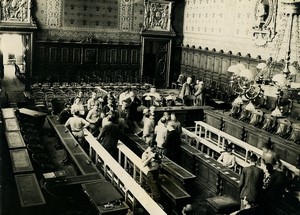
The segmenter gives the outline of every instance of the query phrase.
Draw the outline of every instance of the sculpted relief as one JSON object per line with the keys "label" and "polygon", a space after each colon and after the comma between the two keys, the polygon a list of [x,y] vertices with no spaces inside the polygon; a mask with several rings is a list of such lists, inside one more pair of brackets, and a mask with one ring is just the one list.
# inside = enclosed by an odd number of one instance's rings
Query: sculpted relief
{"label": "sculpted relief", "polygon": [[29,4],[29,0],[1,0],[1,21],[17,21],[21,22],[28,21]]}
{"label": "sculpted relief", "polygon": [[170,30],[170,22],[171,4],[169,3],[162,3],[148,2],[145,4],[144,21],[144,27],[145,29],[162,30]]}
{"label": "sculpted relief", "polygon": [[255,5],[254,12],[254,17],[253,34],[255,42],[258,46],[263,46],[268,42],[272,41],[272,40],[275,36],[275,20],[277,12],[277,0],[257,0]]}

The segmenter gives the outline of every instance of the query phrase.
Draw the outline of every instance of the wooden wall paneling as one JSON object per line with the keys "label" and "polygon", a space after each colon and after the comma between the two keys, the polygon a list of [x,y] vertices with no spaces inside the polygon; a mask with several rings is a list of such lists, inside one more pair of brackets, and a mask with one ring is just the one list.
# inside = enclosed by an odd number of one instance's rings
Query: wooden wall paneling
{"label": "wooden wall paneling", "polygon": [[49,50],[49,63],[58,63],[57,59],[58,61],[57,54],[58,56],[57,48],[58,47],[50,47]]}
{"label": "wooden wall paneling", "polygon": [[127,49],[121,48],[120,51],[120,63],[123,64],[128,64],[128,60],[129,50]]}
{"label": "wooden wall paneling", "polygon": [[230,62],[230,66],[233,65],[235,65],[239,63],[239,60],[236,58],[232,58]]}
{"label": "wooden wall paneling", "polygon": [[200,67],[200,54],[197,52],[195,52],[194,55],[193,63],[193,67],[197,69],[198,71]]}
{"label": "wooden wall paneling", "polygon": [[228,134],[240,139],[242,139],[244,131],[244,127],[239,124],[236,123],[236,122],[229,120],[231,119],[224,119],[226,118],[223,119],[224,123],[224,132],[228,133]]}
{"label": "wooden wall paneling", "polygon": [[245,136],[246,136],[245,142],[246,142],[256,147],[261,149],[264,144],[269,141],[269,137],[261,133],[260,129],[253,128],[253,130],[251,130],[247,129]]}
{"label": "wooden wall paneling", "polygon": [[188,61],[187,65],[190,67],[193,67],[194,61],[194,55],[192,51],[189,51],[188,54]]}
{"label": "wooden wall paneling", "polygon": [[73,48],[72,51],[72,58],[73,56],[72,61],[72,63],[76,63],[77,64],[81,63],[81,48]]}
{"label": "wooden wall paneling", "polygon": [[182,52],[181,65],[182,65],[186,66],[187,64],[187,53],[184,49]]}
{"label": "wooden wall paneling", "polygon": [[84,48],[84,56],[83,60],[84,58],[83,62],[86,64],[96,64],[97,62],[97,53],[95,48]]}
{"label": "wooden wall paneling", "polygon": [[227,71],[230,66],[230,58],[225,56],[222,58],[221,67],[221,73],[223,74],[227,74]]}
{"label": "wooden wall paneling", "polygon": [[215,56],[214,61],[214,65],[213,63],[214,67],[213,71],[220,74],[221,72],[222,74],[222,66],[221,68],[222,64],[222,58],[219,56]]}
{"label": "wooden wall paneling", "polygon": [[207,66],[206,60],[207,62],[207,58],[206,54],[202,52],[201,54],[200,61],[200,68],[204,70],[208,69],[207,68],[207,67],[206,64]]}
{"label": "wooden wall paneling", "polygon": [[113,64],[117,64],[118,62],[118,50],[114,48],[111,48],[110,51],[109,59],[109,63]]}
{"label": "wooden wall paneling", "polygon": [[214,62],[214,56],[212,55],[208,55],[207,58],[207,63],[206,70],[210,72],[213,72],[214,70],[214,64],[213,66]]}
{"label": "wooden wall paneling", "polygon": [[204,117],[205,122],[210,125],[218,129],[222,130],[222,118],[218,116],[213,112],[211,112],[205,111],[204,114],[205,114]]}
{"label": "wooden wall paneling", "polygon": [[70,63],[70,48],[66,47],[62,47],[61,52],[62,52],[61,55],[61,62],[64,63]]}
{"label": "wooden wall paneling", "polygon": [[37,52],[36,61],[37,62],[41,64],[45,63],[46,61],[45,57],[45,53],[46,49],[45,46],[41,46],[37,48]]}
{"label": "wooden wall paneling", "polygon": [[99,57],[98,55],[99,59],[99,63],[102,64],[106,64],[108,62],[107,59],[108,54],[107,53],[107,48],[108,47],[104,46],[100,48],[99,51]]}
{"label": "wooden wall paneling", "polygon": [[[227,175],[223,174],[220,174],[220,178],[221,189],[222,195],[227,195],[231,197],[237,201],[239,202],[240,200],[240,194],[238,186],[238,183],[237,183],[231,179],[228,178]],[[237,175],[236,177],[238,177]]]}
{"label": "wooden wall paneling", "polygon": [[139,53],[138,49],[132,49],[131,52],[131,57],[130,64],[134,64],[138,65],[139,63]]}
{"label": "wooden wall paneling", "polygon": [[297,160],[297,157],[292,155],[294,154],[293,151],[295,150],[289,150],[292,151],[288,154],[292,156],[290,157],[288,157],[287,154],[288,148],[282,144],[278,143],[276,139],[271,140],[273,141],[274,145],[273,144],[274,149],[278,154],[280,158],[290,163],[295,165],[295,161]]}

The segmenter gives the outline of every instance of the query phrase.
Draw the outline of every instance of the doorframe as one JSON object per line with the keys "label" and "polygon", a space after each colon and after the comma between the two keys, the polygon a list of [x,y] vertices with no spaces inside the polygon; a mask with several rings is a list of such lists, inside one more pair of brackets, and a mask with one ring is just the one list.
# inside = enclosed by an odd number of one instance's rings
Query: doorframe
{"label": "doorframe", "polygon": [[143,36],[142,34],[142,44],[141,57],[141,61],[140,76],[142,77],[144,73],[145,52],[145,46],[146,40],[153,41],[162,41],[167,42],[167,56],[165,68],[166,76],[166,88],[168,88],[170,83],[170,66],[171,62],[172,46],[172,39],[174,38],[166,37],[159,37]]}
{"label": "doorframe", "polygon": [[24,61],[26,62],[25,69],[25,91],[31,90],[30,89],[31,82],[30,80],[32,76],[33,64],[33,44],[35,34],[31,31],[18,31],[0,30],[0,34],[16,34],[27,37],[26,40],[27,41],[26,48],[25,58]]}

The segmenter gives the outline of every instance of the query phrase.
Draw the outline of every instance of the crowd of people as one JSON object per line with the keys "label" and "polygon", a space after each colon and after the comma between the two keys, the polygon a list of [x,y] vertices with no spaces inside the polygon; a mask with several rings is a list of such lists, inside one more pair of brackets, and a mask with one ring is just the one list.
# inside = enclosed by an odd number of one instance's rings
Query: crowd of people
{"label": "crowd of people", "polygon": [[186,81],[183,83],[180,91],[179,98],[182,99],[184,105],[189,106],[193,106],[193,105],[197,106],[201,106],[205,105],[206,101],[205,100],[205,89],[204,82],[199,80],[197,78],[194,84],[193,81],[192,77],[187,77]]}
{"label": "crowd of people", "polygon": [[[164,112],[162,116],[157,120],[157,116],[155,116],[155,105],[148,108],[143,105],[143,101],[137,97],[133,91],[126,89],[117,97],[110,92],[102,98],[97,98],[97,93],[92,93],[90,98],[85,101],[78,95],[74,100],[73,104],[67,103],[65,107],[59,115],[58,120],[69,129],[80,144],[84,145],[84,134],[83,130],[87,128],[110,154],[117,159],[117,145],[120,135],[132,132],[132,128],[137,120],[143,126],[139,135],[150,146],[144,152],[141,158],[144,166],[148,168],[147,178],[153,199],[159,202],[161,196],[159,184],[159,170],[161,159],[165,156],[176,163],[180,164],[180,149],[182,128],[180,123],[177,119],[175,113]],[[255,154],[250,155],[250,165],[243,168],[239,184],[241,203],[241,210],[233,214],[261,214],[257,211],[264,211],[268,210],[267,206],[270,200],[275,201],[282,195],[287,184],[287,180],[281,168],[282,166],[279,158],[277,154],[272,148],[271,144],[268,143],[264,145],[259,167],[257,166],[258,160]],[[233,146],[228,144],[217,160],[228,168],[233,169],[236,165],[236,159]],[[182,91],[185,94],[191,93],[191,89],[184,85]],[[151,95],[158,97],[155,91],[152,90]],[[186,84],[190,82],[188,77]],[[199,102],[194,99],[193,102]]]}

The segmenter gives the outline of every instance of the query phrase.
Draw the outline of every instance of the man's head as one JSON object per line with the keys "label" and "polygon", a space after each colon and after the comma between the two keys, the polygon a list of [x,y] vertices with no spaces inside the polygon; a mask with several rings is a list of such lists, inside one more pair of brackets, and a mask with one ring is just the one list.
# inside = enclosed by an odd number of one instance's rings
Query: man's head
{"label": "man's head", "polygon": [[250,162],[252,163],[256,163],[258,159],[256,155],[254,154],[253,153],[250,157]]}
{"label": "man's head", "polygon": [[170,115],[170,119],[173,121],[176,121],[177,117],[176,119],[176,114],[175,113],[171,113]]}
{"label": "man's head", "polygon": [[191,84],[190,83],[192,82],[192,78],[190,77],[187,78],[187,83]]}

